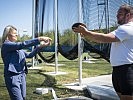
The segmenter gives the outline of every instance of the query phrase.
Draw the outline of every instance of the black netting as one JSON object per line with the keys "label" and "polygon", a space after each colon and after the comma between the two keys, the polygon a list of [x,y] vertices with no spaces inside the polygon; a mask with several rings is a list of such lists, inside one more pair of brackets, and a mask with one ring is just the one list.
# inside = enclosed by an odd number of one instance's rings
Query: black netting
{"label": "black netting", "polygon": [[[110,56],[110,52],[111,44],[109,43],[104,43],[101,48],[101,44],[99,44],[93,45],[84,40],[84,47],[83,51],[86,52],[88,51],[92,53],[96,53],[100,55],[101,56],[97,58],[102,58],[109,62],[110,62],[110,58],[109,60]],[[92,55],[92,57],[93,57],[93,56]],[[96,58],[96,57],[95,56],[95,58]]]}
{"label": "black netting", "polygon": [[49,63],[51,63],[55,61],[55,54],[47,57],[48,58],[44,57],[46,56],[44,55],[40,52],[38,54],[43,61]]}
{"label": "black netting", "polygon": [[[58,40],[58,53],[59,53],[66,58],[70,60],[74,60],[74,59],[78,58],[78,36],[72,31],[71,26],[75,23],[79,22],[79,1],[77,0],[56,0],[58,1],[57,8],[57,23],[55,23],[55,0],[36,0],[35,9],[35,37],[42,36],[47,36],[53,39],[51,47],[47,47],[43,49],[43,51],[38,54],[43,61],[48,62],[54,62],[55,60],[55,24],[57,24],[58,28],[57,36]],[[133,4],[130,0],[120,0],[117,2],[114,0],[109,1],[103,0],[97,0],[97,2],[94,0],[82,0],[82,8],[81,13],[83,21],[82,22],[86,24],[89,31],[90,30],[91,30],[107,34],[110,31],[114,30],[117,25],[116,22],[116,14],[118,9],[121,4],[126,3]],[[86,52],[90,52],[99,54],[100,55],[96,58],[103,58],[109,62],[111,44],[109,43],[102,44],[100,43],[93,43],[89,41],[82,40],[83,44],[84,44],[83,49],[83,53]],[[95,57],[97,56],[92,55],[91,56]]]}
{"label": "black netting", "polygon": [[[54,4],[54,0],[36,0],[36,5],[35,9],[36,7],[35,16],[35,37],[42,36],[47,36],[53,39],[53,41],[51,47],[50,46],[48,47],[44,47],[40,53],[38,53],[39,57],[45,62],[46,62],[50,63],[55,61],[55,56],[54,43],[55,45],[54,40],[54,36],[55,38],[54,34],[53,21],[53,16],[52,18],[54,10],[53,6]],[[49,28],[49,25],[51,25],[51,28]]]}

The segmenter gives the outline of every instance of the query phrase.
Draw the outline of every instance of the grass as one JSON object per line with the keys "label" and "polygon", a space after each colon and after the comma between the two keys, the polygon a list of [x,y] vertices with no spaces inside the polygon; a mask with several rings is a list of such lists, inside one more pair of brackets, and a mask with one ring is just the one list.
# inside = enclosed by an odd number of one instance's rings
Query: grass
{"label": "grass", "polygon": [[[49,66],[45,63],[42,63],[37,66],[43,67],[42,69],[34,70],[29,70],[29,72],[27,75],[27,95],[26,100],[49,100],[53,99],[52,93],[50,92],[47,94],[41,95],[37,95],[39,94],[34,93],[36,88],[43,87],[51,87],[55,90],[56,94],[59,98],[63,98],[66,97],[83,95],[85,94],[81,91],[75,91],[67,88],[62,85],[64,84],[74,82],[79,82],[77,81],[78,77],[78,64],[77,59],[71,61],[66,59],[60,55],[59,56],[59,64],[64,64],[63,66],[59,66],[59,71],[65,72],[68,74],[62,75],[52,76],[44,74],[47,72],[55,71],[55,67],[51,66]],[[109,63],[102,59],[98,59],[100,60],[93,61],[96,62],[94,64],[88,63],[83,63],[82,72],[82,76],[83,78],[87,78],[89,77],[103,75],[107,74],[111,74],[112,70],[112,69]],[[7,90],[5,86],[3,74],[3,64],[1,58],[0,60],[0,96],[0,100],[9,100],[9,96]],[[84,53],[83,57],[85,55]]]}

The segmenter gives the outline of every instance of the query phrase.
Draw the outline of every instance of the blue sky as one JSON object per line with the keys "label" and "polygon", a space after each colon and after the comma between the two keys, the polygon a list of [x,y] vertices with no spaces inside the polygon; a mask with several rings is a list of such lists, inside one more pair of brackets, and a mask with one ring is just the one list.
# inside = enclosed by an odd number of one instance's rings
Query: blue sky
{"label": "blue sky", "polygon": [[[34,0],[0,0],[0,13],[1,11],[0,18],[0,36],[2,36],[4,27],[8,25],[14,25],[18,30],[19,28],[19,33],[22,37],[23,34],[32,35],[32,1]],[[70,29],[71,27],[71,26],[74,22],[78,22],[78,5],[76,5],[77,0],[73,0],[73,2],[70,1],[72,0],[59,0],[59,5],[61,9],[59,10],[59,14],[58,18],[59,22],[58,24],[59,26],[59,30],[61,30],[69,27]],[[47,14],[45,18],[45,23],[44,28],[48,28],[48,27],[52,26],[52,24],[53,18],[49,16],[54,16],[50,14],[50,7],[52,12],[53,10],[53,8],[52,7],[48,5],[47,9],[44,9],[47,11],[44,13],[48,12],[49,14],[49,15]],[[89,19],[86,20],[90,23],[89,24],[89,29],[94,28],[98,28],[95,26],[98,26],[96,21],[94,20],[97,20],[97,16],[98,15],[94,14],[89,13],[92,15],[86,14],[88,15],[90,15],[86,18],[91,17],[90,22],[89,21]],[[111,7],[114,7],[115,9],[113,11],[114,14],[111,13],[111,15],[115,15],[112,17],[111,18],[111,22],[112,20],[116,14],[116,10],[119,6],[121,4],[122,0],[118,1],[121,3],[113,4],[115,3],[112,2],[116,0],[112,0],[111,4],[110,2]],[[92,11],[96,13],[98,12],[93,4],[94,7],[88,7],[88,6],[86,7],[90,9],[89,10],[90,12],[91,8],[95,8]],[[91,3],[95,3],[97,2],[92,2],[90,3],[90,1],[96,1],[94,0],[86,0],[88,5],[90,4],[91,6]],[[28,32],[22,32],[26,30]],[[50,2],[50,0],[47,1]],[[112,9],[113,8],[109,9],[112,10]],[[93,24],[91,24],[92,21]],[[115,8],[114,6],[115,5]]]}
{"label": "blue sky", "polygon": [[[0,36],[2,36],[3,32],[5,26],[10,25],[14,25],[18,30],[19,28],[19,33],[20,35],[27,34],[31,35],[32,33],[31,34],[32,30],[32,1],[34,0],[0,0],[0,13],[1,11],[0,18]],[[23,31],[27,31],[28,32],[23,32]]]}

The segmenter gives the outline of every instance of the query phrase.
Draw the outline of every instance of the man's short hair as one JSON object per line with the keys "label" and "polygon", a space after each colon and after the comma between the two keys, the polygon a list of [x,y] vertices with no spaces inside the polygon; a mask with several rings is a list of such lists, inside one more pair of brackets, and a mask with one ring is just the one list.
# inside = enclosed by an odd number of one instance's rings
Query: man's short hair
{"label": "man's short hair", "polygon": [[120,6],[120,11],[122,9],[123,10],[127,13],[131,13],[129,14],[133,15],[133,7],[132,6],[127,4],[124,4]]}

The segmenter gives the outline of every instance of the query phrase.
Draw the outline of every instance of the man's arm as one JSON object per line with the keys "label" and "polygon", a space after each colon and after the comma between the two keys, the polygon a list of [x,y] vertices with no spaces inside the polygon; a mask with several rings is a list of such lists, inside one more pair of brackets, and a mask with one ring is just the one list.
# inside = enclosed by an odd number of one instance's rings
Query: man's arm
{"label": "man's arm", "polygon": [[81,34],[81,36],[88,40],[89,40],[100,43],[107,43],[116,42],[120,41],[114,34],[110,33],[107,34],[94,32],[87,30],[88,29],[83,26],[79,25],[79,26],[74,28],[73,31]]}
{"label": "man's arm", "polygon": [[110,33],[107,34],[94,32],[90,31],[84,33],[82,33],[83,37],[88,40],[89,40],[100,43],[107,43],[116,42],[120,41],[114,34]]}

